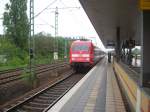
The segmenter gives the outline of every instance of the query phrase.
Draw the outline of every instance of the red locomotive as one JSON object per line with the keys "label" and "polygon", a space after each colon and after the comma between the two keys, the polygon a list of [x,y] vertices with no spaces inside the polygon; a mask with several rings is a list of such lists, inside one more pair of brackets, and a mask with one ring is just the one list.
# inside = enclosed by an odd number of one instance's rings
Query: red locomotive
{"label": "red locomotive", "polygon": [[[74,41],[71,46],[70,49],[70,61],[69,59],[70,64],[74,69],[78,71],[79,70],[84,67],[88,67],[87,68],[91,67],[99,60],[100,56],[99,53],[97,52],[99,50],[96,50],[96,53],[95,50],[95,48],[92,42],[90,41],[84,41],[76,40],[78,41]],[[99,56],[97,56],[95,55],[99,55]]]}

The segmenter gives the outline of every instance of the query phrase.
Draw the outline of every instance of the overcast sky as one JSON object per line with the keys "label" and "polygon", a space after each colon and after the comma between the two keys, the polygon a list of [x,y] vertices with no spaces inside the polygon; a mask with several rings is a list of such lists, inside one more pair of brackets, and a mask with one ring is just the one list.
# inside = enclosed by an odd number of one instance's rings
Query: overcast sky
{"label": "overcast sky", "polygon": [[[35,33],[42,32],[49,33],[53,35],[54,35],[55,31],[54,28],[55,26],[55,8],[58,7],[58,13],[59,11],[58,20],[58,35],[61,36],[65,36],[69,37],[71,36],[73,37],[82,36],[90,38],[91,37],[96,37],[96,39],[92,38],[93,42],[95,42],[96,41],[98,45],[99,46],[103,49],[104,49],[102,44],[95,30],[83,9],[78,0],[34,0],[35,6],[35,15],[37,14],[46,7],[50,4],[52,3],[47,10],[43,11],[39,16],[35,18]],[[2,18],[2,13],[3,15],[5,5],[9,0],[0,0],[0,18]],[[0,34],[2,34],[3,33],[2,20],[0,20]],[[73,7],[73,8],[67,8],[69,7]],[[77,7],[77,8],[74,8],[75,7]],[[53,25],[54,27],[52,27]]]}

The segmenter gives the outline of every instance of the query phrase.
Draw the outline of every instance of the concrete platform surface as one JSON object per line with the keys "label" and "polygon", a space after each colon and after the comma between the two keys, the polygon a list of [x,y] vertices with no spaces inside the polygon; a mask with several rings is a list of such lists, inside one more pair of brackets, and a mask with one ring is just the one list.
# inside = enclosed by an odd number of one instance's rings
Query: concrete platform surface
{"label": "concrete platform surface", "polygon": [[107,63],[107,59],[105,58],[104,58],[84,77],[63,97],[47,112],[125,112],[125,109],[119,89],[118,85],[117,84],[115,76],[113,72],[112,65]]}

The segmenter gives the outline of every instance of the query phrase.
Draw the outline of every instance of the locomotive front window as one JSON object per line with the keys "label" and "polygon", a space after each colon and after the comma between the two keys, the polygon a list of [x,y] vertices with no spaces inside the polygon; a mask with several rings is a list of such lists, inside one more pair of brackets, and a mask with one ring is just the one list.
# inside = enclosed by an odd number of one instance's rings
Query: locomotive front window
{"label": "locomotive front window", "polygon": [[72,51],[88,51],[89,50],[89,46],[87,45],[75,45],[72,47]]}

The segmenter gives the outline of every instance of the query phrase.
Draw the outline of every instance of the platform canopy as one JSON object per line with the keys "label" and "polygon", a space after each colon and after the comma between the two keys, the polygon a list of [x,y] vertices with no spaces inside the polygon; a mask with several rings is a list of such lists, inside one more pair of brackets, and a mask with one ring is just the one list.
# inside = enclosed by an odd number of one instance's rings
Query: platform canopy
{"label": "platform canopy", "polygon": [[141,11],[139,5],[139,1],[137,0],[79,0],[88,16],[103,43],[106,47],[113,43],[115,44],[116,42],[116,31],[118,26],[120,29],[120,39],[123,40],[127,40],[130,38],[134,39],[136,40],[136,44],[140,45],[140,37],[141,25],[140,21]]}

